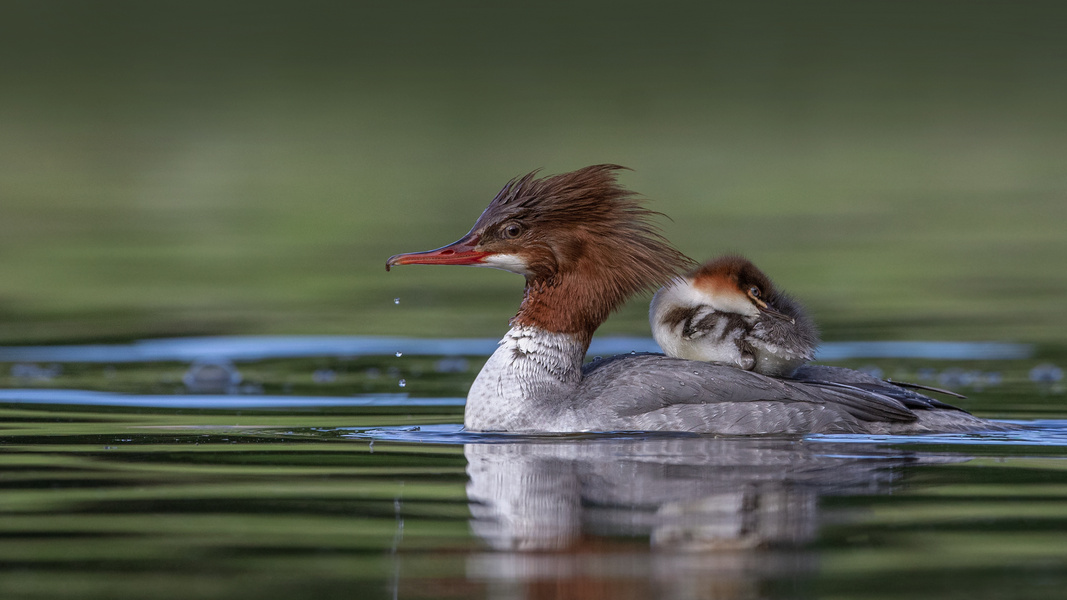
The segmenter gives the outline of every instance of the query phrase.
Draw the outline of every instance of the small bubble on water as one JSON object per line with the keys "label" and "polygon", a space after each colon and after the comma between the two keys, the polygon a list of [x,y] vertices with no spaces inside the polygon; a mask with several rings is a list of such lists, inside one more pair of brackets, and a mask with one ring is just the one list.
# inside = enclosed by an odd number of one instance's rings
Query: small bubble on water
{"label": "small bubble on water", "polygon": [[406,387],[406,379],[400,379],[398,383],[399,387],[404,388],[402,387]]}
{"label": "small bubble on water", "polygon": [[400,302],[400,301],[399,297],[395,297],[393,301],[394,305],[398,305]]}
{"label": "small bubble on water", "polygon": [[403,356],[403,352],[399,351],[396,351],[395,354],[396,357],[399,358]]}

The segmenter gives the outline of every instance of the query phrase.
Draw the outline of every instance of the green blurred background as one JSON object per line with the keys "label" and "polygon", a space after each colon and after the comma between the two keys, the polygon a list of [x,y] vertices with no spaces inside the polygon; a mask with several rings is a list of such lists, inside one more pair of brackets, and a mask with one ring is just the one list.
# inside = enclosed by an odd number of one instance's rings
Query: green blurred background
{"label": "green blurred background", "polygon": [[[383,271],[390,254],[434,248],[460,237],[506,180],[536,168],[556,173],[603,161],[630,166],[622,180],[666,215],[664,234],[698,260],[725,251],[742,251],[813,310],[828,339],[987,339],[1059,342],[1067,337],[1067,7],[1063,2],[758,2],[752,3],[542,2],[525,6],[475,2],[181,2],[4,0],[0,5],[0,344],[232,333],[443,335],[499,336],[521,297],[521,278],[494,270],[418,267]],[[602,332],[647,335],[646,298],[629,304]]]}

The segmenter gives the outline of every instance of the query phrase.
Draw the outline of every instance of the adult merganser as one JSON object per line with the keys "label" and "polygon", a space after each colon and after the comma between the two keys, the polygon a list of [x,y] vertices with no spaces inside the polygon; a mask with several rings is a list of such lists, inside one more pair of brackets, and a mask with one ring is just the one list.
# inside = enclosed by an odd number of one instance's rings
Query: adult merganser
{"label": "adult merganser", "polygon": [[989,429],[997,426],[916,393],[846,368],[804,366],[788,381],[726,366],[656,355],[622,355],[581,366],[595,329],[632,294],[661,286],[693,263],[661,237],[649,220],[655,213],[644,208],[616,180],[617,165],[597,165],[558,175],[538,178],[536,172],[512,180],[500,191],[463,238],[438,250],[394,255],[385,265],[428,264],[490,266],[525,276],[525,296],[507,334],[477,376],[468,393],[464,421],[467,430],[513,432],[650,431],[684,431],[725,434],[812,433],[903,433]]}
{"label": "adult merganser", "polygon": [[654,295],[650,308],[650,321],[654,338],[668,356],[703,361],[725,363],[766,375],[781,377],[791,376],[800,366],[813,359],[819,340],[817,328],[799,303],[776,288],[769,278],[750,261],[740,256],[727,255],[708,262],[684,276],[670,282]]}

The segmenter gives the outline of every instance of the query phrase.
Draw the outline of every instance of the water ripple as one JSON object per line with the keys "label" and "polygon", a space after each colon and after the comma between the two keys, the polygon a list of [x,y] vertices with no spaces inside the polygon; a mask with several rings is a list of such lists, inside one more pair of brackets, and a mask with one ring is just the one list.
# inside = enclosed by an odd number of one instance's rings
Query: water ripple
{"label": "water ripple", "polygon": [[916,444],[979,445],[1015,445],[1067,447],[1067,420],[1034,420],[1030,421],[1012,420],[1003,420],[1018,425],[1022,428],[1006,431],[909,435],[885,435],[815,434],[804,437],[810,441],[831,441],[836,443],[881,444]]}
{"label": "water ripple", "polygon": [[414,398],[404,394],[378,394],[347,397],[293,396],[246,396],[224,395],[132,395],[82,390],[38,389],[0,389],[0,402],[14,403],[130,407],[211,409],[261,409],[327,407],[449,406],[463,406],[465,398]]}
{"label": "water ripple", "polygon": [[[53,346],[0,346],[0,362],[60,362],[113,363],[214,360],[249,361],[283,358],[330,356],[354,357],[359,356],[411,355],[434,356],[488,356],[497,348],[497,338],[441,338],[437,339],[365,336],[216,336],[141,340],[127,344],[100,344]],[[922,358],[940,360],[1004,360],[1029,358],[1034,352],[1031,344],[991,342],[905,341],[879,342],[827,342],[819,348],[817,360],[837,360],[857,358]],[[660,352],[659,346],[649,337],[604,337],[594,339],[589,349],[589,355],[609,355],[633,352]]]}

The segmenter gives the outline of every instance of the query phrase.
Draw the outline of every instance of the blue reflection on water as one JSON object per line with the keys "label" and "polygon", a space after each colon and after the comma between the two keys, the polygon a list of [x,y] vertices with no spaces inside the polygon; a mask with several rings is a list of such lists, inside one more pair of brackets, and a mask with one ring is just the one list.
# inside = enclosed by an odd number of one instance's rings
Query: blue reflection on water
{"label": "blue reflection on water", "polygon": [[259,409],[329,407],[386,407],[433,406],[463,406],[465,398],[413,398],[405,394],[379,394],[348,397],[292,396],[179,395],[136,395],[80,390],[40,389],[1,389],[0,402],[35,404],[171,408],[212,409]]}
{"label": "blue reflection on water", "polygon": [[[438,339],[362,336],[218,336],[142,340],[127,344],[103,344],[50,346],[0,347],[0,362],[59,362],[114,363],[173,361],[186,362],[209,359],[241,361],[324,356],[380,356],[397,354],[431,356],[488,356],[497,348],[497,338],[442,338]],[[1033,355],[1033,346],[1029,344],[993,342],[891,341],[881,342],[827,342],[820,347],[816,359],[821,360],[838,360],[854,358],[920,358],[936,360],[1003,360],[1024,359]],[[588,355],[611,355],[632,352],[660,352],[659,346],[649,337],[604,337],[593,339]]]}
{"label": "blue reflection on water", "polygon": [[[645,440],[653,439],[688,438],[728,439],[732,436],[711,436],[674,432],[595,432],[571,434],[516,434],[467,432],[458,424],[416,426],[349,428],[338,430],[342,437],[356,440],[453,444],[470,443],[519,443],[542,442]],[[1067,447],[1067,420],[1038,420],[1034,421],[1008,421],[1022,426],[1019,430],[970,433],[907,435],[878,435],[816,434],[804,436],[803,441],[815,443],[888,444],[980,445],[1047,446]],[[740,440],[797,439],[790,436],[735,436]]]}
{"label": "blue reflection on water", "polygon": [[888,435],[814,434],[805,436],[805,440],[841,443],[922,444],[981,445],[1020,445],[1067,446],[1067,420],[1046,420],[1029,421],[1003,420],[1005,422],[1020,425],[1019,429],[1007,431],[997,431],[970,433],[956,433],[909,435]]}

